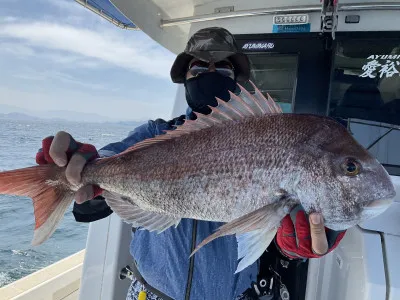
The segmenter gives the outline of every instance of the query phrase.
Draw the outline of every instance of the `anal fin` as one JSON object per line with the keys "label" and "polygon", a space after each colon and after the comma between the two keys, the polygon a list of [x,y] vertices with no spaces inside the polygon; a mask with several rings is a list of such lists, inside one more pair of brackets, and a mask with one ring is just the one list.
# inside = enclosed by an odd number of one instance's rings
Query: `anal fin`
{"label": "anal fin", "polygon": [[220,227],[216,232],[205,239],[200,243],[192,253],[191,256],[202,247],[217,238],[228,235],[236,234],[238,245],[238,259],[241,259],[235,273],[239,272],[252,264],[261,256],[275,236],[277,229],[283,217],[289,213],[292,208],[296,205],[296,201],[288,198],[284,198],[271,204],[267,205],[252,212],[236,219]]}
{"label": "anal fin", "polygon": [[151,232],[156,231],[160,233],[172,226],[177,226],[182,218],[177,218],[172,216],[164,215],[159,213],[149,212],[144,210],[137,205],[131,198],[112,192],[108,191],[104,191],[102,195],[105,197],[107,203],[115,213],[116,213],[126,222],[131,224],[135,227],[140,227],[147,230]]}

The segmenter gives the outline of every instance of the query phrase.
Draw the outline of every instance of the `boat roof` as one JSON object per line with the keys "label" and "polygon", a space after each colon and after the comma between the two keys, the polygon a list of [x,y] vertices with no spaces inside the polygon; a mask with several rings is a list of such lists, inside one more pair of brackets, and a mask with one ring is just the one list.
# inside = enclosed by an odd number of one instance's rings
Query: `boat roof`
{"label": "boat roof", "polygon": [[[190,35],[201,28],[215,26],[224,27],[234,34],[263,34],[272,32],[272,25],[274,16],[288,14],[306,14],[310,17],[311,32],[321,32],[321,16],[324,12],[324,4],[329,3],[339,13],[349,13],[362,10],[377,13],[377,11],[396,13],[400,8],[399,0],[386,0],[382,1],[376,0],[348,0],[344,2],[336,0],[272,0],[268,1],[260,0],[219,0],[215,1],[205,0],[79,0],[74,0],[104,17],[118,26],[127,29],[140,29],[158,43],[176,54],[182,51]],[[385,21],[371,28],[357,28],[361,31],[380,30],[393,30],[384,25]],[[392,19],[380,14],[381,19]]]}
{"label": "boat roof", "polygon": [[124,29],[138,29],[138,27],[128,18],[109,0],[74,0],[86,8],[99,15],[106,19],[115,25],[120,27]]}

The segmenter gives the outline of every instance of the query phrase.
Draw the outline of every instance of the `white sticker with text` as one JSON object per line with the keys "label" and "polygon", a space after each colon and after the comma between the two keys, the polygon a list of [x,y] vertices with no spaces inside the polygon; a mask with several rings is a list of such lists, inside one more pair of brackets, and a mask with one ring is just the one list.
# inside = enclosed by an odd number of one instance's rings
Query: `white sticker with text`
{"label": "white sticker with text", "polygon": [[359,77],[377,78],[375,77],[379,75],[379,78],[391,77],[395,75],[400,75],[400,55],[371,55],[366,59],[370,60],[362,67],[363,73]]}

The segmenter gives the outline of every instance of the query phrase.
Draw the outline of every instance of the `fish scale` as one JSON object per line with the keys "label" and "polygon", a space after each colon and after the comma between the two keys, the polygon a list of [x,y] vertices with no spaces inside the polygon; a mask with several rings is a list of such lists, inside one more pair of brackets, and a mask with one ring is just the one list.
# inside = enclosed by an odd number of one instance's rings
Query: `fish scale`
{"label": "fish scale", "polygon": [[74,191],[87,184],[99,185],[103,190],[103,195],[111,209],[132,226],[154,231],[161,232],[179,224],[181,218],[226,222],[218,231],[208,237],[198,245],[192,255],[202,247],[216,238],[232,234],[237,236],[240,261],[235,272],[241,271],[258,259],[274,237],[282,218],[300,203],[307,213],[318,212],[322,214],[326,227],[337,230],[346,229],[380,214],[388,208],[395,195],[394,188],[389,176],[381,164],[364,149],[341,124],[328,117],[301,114],[283,114],[281,109],[269,96],[265,98],[252,82],[255,92],[251,94],[241,86],[239,95],[230,94],[232,98],[227,102],[217,99],[218,104],[209,115],[196,114],[196,120],[188,120],[174,130],[136,144],[120,154],[88,163],[83,170],[81,184],[72,186],[65,177],[65,169],[52,165],[38,166],[0,173],[0,193],[30,196],[33,200],[36,220],[33,241],[34,245],[41,244],[51,236],[74,197]]}
{"label": "fish scale", "polygon": [[[243,185],[250,185],[253,189],[259,187],[264,189],[263,195],[253,193],[253,197],[259,200],[258,206],[270,203],[270,194],[266,194],[268,190],[272,192],[279,189],[277,180],[271,180],[266,172],[262,171],[252,176],[255,181],[247,182],[243,179],[250,176],[246,174],[252,174],[253,169],[268,170],[277,168],[273,165],[268,166],[268,157],[274,156],[260,149],[250,154],[248,159],[243,155],[247,148],[219,151],[215,154],[211,150],[199,161],[197,157],[184,157],[173,167],[177,178],[170,178],[164,174],[170,174],[167,162],[166,167],[158,165],[156,171],[148,164],[142,164],[147,169],[131,170],[141,174],[139,179],[132,175],[124,180],[125,186],[129,184],[128,190],[117,184],[121,180],[113,176],[107,177],[105,182],[97,178],[88,178],[83,184],[95,182],[109,191],[127,195],[136,200],[158,208],[158,212],[163,212],[173,215],[178,214],[184,217],[198,217],[192,207],[202,199],[208,200],[206,204],[209,209],[215,212],[209,216],[202,214],[202,218],[212,220],[230,220],[231,216],[225,213],[217,214],[220,207],[221,199],[225,200],[224,206],[235,206],[234,200],[229,193],[233,187]],[[121,164],[137,165],[136,160],[142,157],[135,158],[132,154],[132,162],[125,161]],[[166,198],[169,207],[160,207]],[[140,189],[148,190],[140,195],[136,191]],[[163,180],[167,180],[168,184],[163,184]],[[232,164],[232,162],[239,162],[239,164]],[[97,173],[104,173],[101,169]],[[145,156],[151,157],[152,153]],[[262,182],[268,182],[268,186]],[[179,199],[173,196],[179,195]],[[158,196],[163,193],[163,197]]]}

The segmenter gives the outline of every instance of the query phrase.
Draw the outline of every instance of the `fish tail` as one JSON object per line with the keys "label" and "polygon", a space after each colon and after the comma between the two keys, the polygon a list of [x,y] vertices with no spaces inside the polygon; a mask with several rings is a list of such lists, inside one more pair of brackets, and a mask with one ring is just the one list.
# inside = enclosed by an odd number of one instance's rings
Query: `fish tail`
{"label": "fish tail", "polygon": [[33,246],[39,245],[45,241],[53,234],[73,199],[75,194],[68,186],[57,180],[60,176],[61,168],[54,165],[40,165],[26,168],[2,172],[0,172],[0,194],[4,194],[30,197],[33,202],[35,221],[34,235],[32,241]]}

